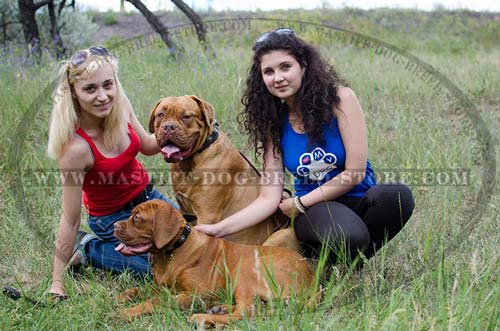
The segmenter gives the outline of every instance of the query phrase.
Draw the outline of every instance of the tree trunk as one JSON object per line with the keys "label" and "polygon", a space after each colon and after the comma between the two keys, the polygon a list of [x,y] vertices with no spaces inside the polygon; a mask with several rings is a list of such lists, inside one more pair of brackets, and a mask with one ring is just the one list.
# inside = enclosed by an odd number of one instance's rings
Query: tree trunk
{"label": "tree trunk", "polygon": [[57,20],[55,12],[53,0],[52,0],[48,3],[48,7],[51,25],[51,33],[56,49],[56,55],[59,59],[65,56],[66,54],[66,48],[60,35],[58,26],[57,25]]}
{"label": "tree trunk", "polygon": [[58,7],[58,15],[56,16],[60,16],[62,11],[66,5],[66,7],[72,7],[74,11],[75,9],[75,0],[72,0],[67,6],[66,3],[67,0],[61,0]]}
{"label": "tree trunk", "polygon": [[172,56],[177,57],[182,53],[182,49],[178,48],[171,38],[168,31],[167,27],[163,25],[159,18],[152,13],[140,0],[126,0],[137,8],[147,20],[148,22],[154,30],[156,32],[160,35],[162,39],[166,44],[169,51]]}
{"label": "tree trunk", "polygon": [[[19,15],[20,21],[23,27],[24,36],[27,44],[28,44],[28,55],[30,56],[34,54],[40,57],[41,55],[41,49],[39,32],[36,17],[36,11],[43,6],[47,6],[49,14],[51,26],[51,35],[55,45],[56,55],[59,59],[65,55],[66,51],[63,41],[60,35],[59,28],[57,24],[56,10],[55,9],[54,0],[44,0],[36,3],[32,0],[18,0]],[[66,4],[66,0],[59,2],[58,15],[59,17],[62,10]],[[72,0],[69,6],[74,5],[75,0]]]}
{"label": "tree trunk", "polygon": [[206,30],[204,26],[200,16],[192,9],[185,3],[181,0],[171,0],[190,20],[193,24],[196,30],[197,37],[205,52],[210,56],[214,58],[216,57],[214,50],[209,42],[206,37]]}
{"label": "tree trunk", "polygon": [[41,56],[40,40],[38,27],[36,22],[35,13],[38,8],[33,2],[33,0],[18,0],[19,16],[23,29],[25,40],[28,45],[28,56],[34,55]]}
{"label": "tree trunk", "polygon": [[5,19],[5,13],[3,12],[1,13],[2,17],[2,34],[4,47],[7,43],[7,25],[8,25]]}
{"label": "tree trunk", "polygon": [[125,5],[124,7],[125,0],[120,0],[120,11],[121,13],[125,12]]}

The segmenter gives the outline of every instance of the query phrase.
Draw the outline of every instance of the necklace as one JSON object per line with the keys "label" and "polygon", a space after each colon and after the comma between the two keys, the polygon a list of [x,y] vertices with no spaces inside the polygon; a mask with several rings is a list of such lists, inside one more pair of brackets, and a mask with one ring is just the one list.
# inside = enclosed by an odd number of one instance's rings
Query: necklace
{"label": "necklace", "polygon": [[305,132],[303,124],[301,120],[296,114],[289,114],[288,117],[289,122],[294,131],[298,133],[303,133]]}

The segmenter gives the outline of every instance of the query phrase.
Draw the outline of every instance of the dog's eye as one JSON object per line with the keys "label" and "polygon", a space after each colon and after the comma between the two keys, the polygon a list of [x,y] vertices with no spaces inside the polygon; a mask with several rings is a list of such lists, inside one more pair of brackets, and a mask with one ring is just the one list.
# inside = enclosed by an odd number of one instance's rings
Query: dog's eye
{"label": "dog's eye", "polygon": [[157,115],[156,113],[156,118],[163,118],[164,117],[164,113],[158,113]]}
{"label": "dog's eye", "polygon": [[136,223],[140,221],[141,219],[137,213],[136,215],[134,215],[133,219],[133,223]]}
{"label": "dog's eye", "polygon": [[193,116],[189,115],[183,115],[182,118],[184,120],[188,120]]}

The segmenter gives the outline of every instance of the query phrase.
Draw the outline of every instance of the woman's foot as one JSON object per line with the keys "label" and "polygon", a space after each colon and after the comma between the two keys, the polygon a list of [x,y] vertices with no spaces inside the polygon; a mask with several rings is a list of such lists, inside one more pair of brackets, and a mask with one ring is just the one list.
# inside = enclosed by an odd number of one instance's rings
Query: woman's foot
{"label": "woman's foot", "polygon": [[81,266],[87,266],[88,264],[86,257],[85,249],[85,245],[92,239],[96,238],[96,236],[92,234],[89,234],[81,229],[77,234],[75,239],[75,243],[73,249],[73,253],[68,264],[68,268],[71,274],[77,274],[81,273]]}

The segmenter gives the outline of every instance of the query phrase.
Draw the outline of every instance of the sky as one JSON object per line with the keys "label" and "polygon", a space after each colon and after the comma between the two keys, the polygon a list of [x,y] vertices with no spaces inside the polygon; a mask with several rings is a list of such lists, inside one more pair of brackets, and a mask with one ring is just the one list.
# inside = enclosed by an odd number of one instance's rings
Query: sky
{"label": "sky", "polygon": [[[496,0],[345,0],[343,1],[327,0],[225,0],[184,0],[184,2],[196,10],[201,10],[211,8],[218,11],[225,10],[262,10],[304,8],[302,9],[354,7],[366,9],[383,7],[402,8],[414,8],[424,10],[432,10],[438,6],[448,9],[467,9],[481,11],[487,11],[500,12],[500,1]],[[110,9],[118,11],[119,9],[120,0],[79,0],[76,2],[82,6],[86,6],[99,11],[106,11]],[[170,0],[143,0],[150,10],[172,10],[174,6]],[[127,2],[125,8],[128,11],[136,9],[132,5]]]}

